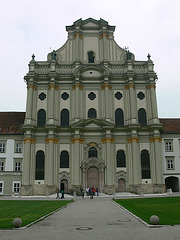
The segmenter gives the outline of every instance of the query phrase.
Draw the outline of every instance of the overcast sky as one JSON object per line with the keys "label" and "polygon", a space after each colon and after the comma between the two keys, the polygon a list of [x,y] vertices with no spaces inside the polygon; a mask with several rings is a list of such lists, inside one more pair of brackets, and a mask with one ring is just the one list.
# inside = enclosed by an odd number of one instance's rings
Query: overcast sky
{"label": "overcast sky", "polygon": [[110,25],[117,26],[114,34],[115,40],[119,46],[123,47],[127,46],[135,55],[136,60],[147,60],[147,55],[149,52],[155,65],[155,70],[158,74],[157,89],[157,96],[159,117],[165,117],[169,118],[173,117],[180,118],[180,25],[180,0],[95,0],[88,1],[84,0],[71,0],[67,1],[59,0],[0,0],[1,4],[0,13],[0,74],[1,79],[0,96],[0,111],[25,111],[26,107],[26,85],[23,78],[28,71],[28,64],[31,59],[32,53],[36,56],[35,60],[40,60],[45,61],[50,50],[57,49],[63,45],[67,39],[67,33],[64,26],[71,25],[80,18],[84,20],[91,17],[97,20],[101,18],[105,19]]}

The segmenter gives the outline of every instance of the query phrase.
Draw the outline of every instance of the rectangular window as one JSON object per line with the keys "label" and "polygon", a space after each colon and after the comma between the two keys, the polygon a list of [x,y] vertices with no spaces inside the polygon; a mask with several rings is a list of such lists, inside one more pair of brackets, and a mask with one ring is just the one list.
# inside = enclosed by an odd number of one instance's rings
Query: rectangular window
{"label": "rectangular window", "polygon": [[5,151],[5,143],[0,143],[0,153],[4,153]]}
{"label": "rectangular window", "polygon": [[16,161],[14,166],[14,170],[17,171],[21,171],[21,162],[17,161]]}
{"label": "rectangular window", "polygon": [[4,182],[0,182],[0,194],[3,194],[3,190]]}
{"label": "rectangular window", "polygon": [[19,142],[15,144],[15,152],[18,153],[22,153],[22,143]]}
{"label": "rectangular window", "polygon": [[171,141],[166,141],[165,144],[165,151],[168,152],[172,152],[173,150],[173,142]]}
{"label": "rectangular window", "polygon": [[19,193],[20,191],[21,183],[19,182],[13,182],[13,192],[15,193]]}
{"label": "rectangular window", "polygon": [[174,161],[174,157],[168,157],[167,159],[166,157],[167,170],[174,170],[175,168]]}
{"label": "rectangular window", "polygon": [[4,171],[4,161],[0,161],[0,171]]}

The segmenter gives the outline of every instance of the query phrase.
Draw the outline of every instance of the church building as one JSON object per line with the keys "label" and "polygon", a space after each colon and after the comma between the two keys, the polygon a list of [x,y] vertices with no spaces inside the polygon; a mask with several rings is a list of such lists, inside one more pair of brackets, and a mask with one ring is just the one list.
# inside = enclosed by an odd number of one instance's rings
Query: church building
{"label": "church building", "polygon": [[63,46],[47,55],[47,61],[36,61],[34,54],[29,64],[29,71],[24,77],[27,87],[27,100],[26,111],[21,130],[24,134],[17,138],[23,140],[22,175],[17,177],[21,184],[21,195],[46,195],[53,194],[59,189],[69,193],[79,192],[81,188],[95,187],[101,192],[111,195],[115,192],[152,193],[165,193],[165,187],[163,175],[162,146],[162,138],[161,134],[164,122],[160,123],[158,116],[156,97],[156,86],[157,76],[154,70],[154,65],[149,53],[146,60],[136,60],[134,54],[127,49],[121,48],[114,39],[115,26],[111,26],[103,19],[97,20],[90,18],[84,20],[80,19],[65,28],[68,35],[67,40]]}

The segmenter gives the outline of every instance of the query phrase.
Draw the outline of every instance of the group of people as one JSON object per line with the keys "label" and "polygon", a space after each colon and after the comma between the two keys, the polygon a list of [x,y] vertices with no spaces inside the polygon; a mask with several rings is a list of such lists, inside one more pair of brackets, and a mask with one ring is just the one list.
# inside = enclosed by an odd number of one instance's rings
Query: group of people
{"label": "group of people", "polygon": [[[61,199],[59,198],[64,199],[64,193],[63,188],[60,193],[60,190],[58,189],[56,189],[56,195],[57,193],[56,199]],[[61,193],[61,197],[58,195]]]}
{"label": "group of people", "polygon": [[[99,196],[98,188],[96,187],[89,187],[91,188],[87,187],[86,190],[86,196],[91,196],[89,197],[93,198],[93,196],[96,196],[94,195]],[[85,192],[83,188],[81,187],[80,191],[81,191],[82,198],[84,198]]]}

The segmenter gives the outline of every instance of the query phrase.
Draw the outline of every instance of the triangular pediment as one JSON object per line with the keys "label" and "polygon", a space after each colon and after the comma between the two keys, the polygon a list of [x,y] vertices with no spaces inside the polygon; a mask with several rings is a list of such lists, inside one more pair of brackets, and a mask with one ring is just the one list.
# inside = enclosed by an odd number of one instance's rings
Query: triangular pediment
{"label": "triangular pediment", "polygon": [[96,129],[109,128],[113,128],[114,126],[114,124],[105,120],[101,119],[84,119],[82,120],[81,120],[71,125],[72,128],[83,128],[88,130],[93,129],[91,130]]}

